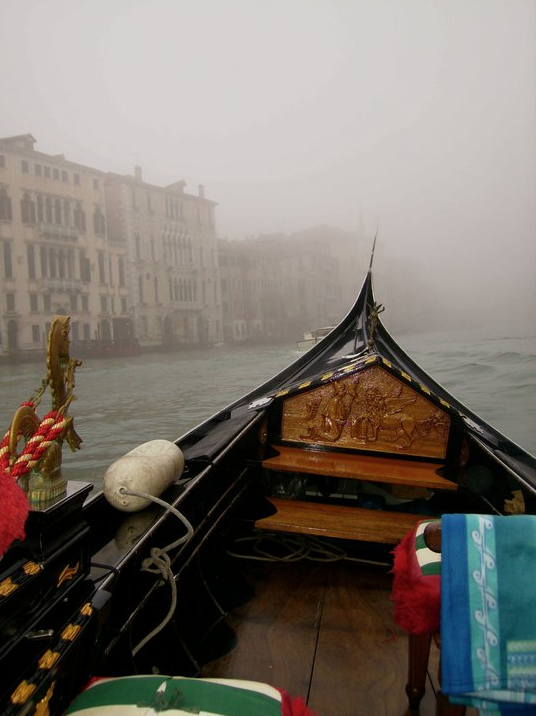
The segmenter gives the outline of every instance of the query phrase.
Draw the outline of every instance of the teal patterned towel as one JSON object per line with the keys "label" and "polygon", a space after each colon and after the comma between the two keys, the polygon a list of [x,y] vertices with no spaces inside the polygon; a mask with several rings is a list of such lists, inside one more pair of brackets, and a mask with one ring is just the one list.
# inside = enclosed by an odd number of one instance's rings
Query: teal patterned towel
{"label": "teal patterned towel", "polygon": [[472,514],[468,515],[442,515],[441,638],[441,667],[442,689],[452,702],[473,706],[486,714],[536,714],[536,515],[493,516]]}

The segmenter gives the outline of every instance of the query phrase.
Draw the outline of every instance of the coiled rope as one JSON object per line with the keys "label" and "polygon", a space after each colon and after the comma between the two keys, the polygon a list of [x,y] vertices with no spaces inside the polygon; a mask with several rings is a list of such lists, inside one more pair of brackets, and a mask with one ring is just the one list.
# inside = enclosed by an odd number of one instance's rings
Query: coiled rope
{"label": "coiled rope", "polygon": [[[45,415],[34,434],[30,437],[21,453],[12,464],[10,464],[11,456],[9,447],[11,427],[6,433],[0,444],[0,467],[14,478],[18,478],[37,466],[39,462],[51,444],[61,437],[70,419],[60,410],[53,410]],[[35,404],[26,401],[21,407],[27,406],[33,409]],[[23,435],[20,431],[17,436],[17,441]]]}
{"label": "coiled rope", "polygon": [[172,505],[159,498],[149,494],[128,489],[121,486],[118,491],[122,494],[143,498],[163,507],[176,516],[187,530],[186,534],[164,548],[153,547],[150,551],[150,556],[142,562],[141,571],[161,575],[163,582],[168,581],[171,589],[171,603],[167,614],[161,622],[132,649],[133,657],[155,636],[166,626],[173,616],[177,603],[177,589],[174,575],[171,566],[171,559],[168,553],[177,547],[189,541],[193,535],[194,530],[188,519]]}

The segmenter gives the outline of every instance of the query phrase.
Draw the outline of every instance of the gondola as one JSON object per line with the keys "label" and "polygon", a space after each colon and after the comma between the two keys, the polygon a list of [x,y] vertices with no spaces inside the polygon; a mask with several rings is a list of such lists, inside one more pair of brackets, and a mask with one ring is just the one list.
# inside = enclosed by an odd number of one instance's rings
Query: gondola
{"label": "gondola", "polygon": [[[164,674],[201,679],[217,677],[265,682],[304,698],[317,714],[403,713],[406,707],[406,641],[391,617],[390,588],[393,549],[420,520],[453,513],[536,514],[536,459],[472,412],[423,371],[398,345],[381,322],[382,305],[375,302],[370,269],[353,308],[335,329],[283,371],[170,444],[160,441],[136,449],[109,467],[103,491],[93,494],[91,484],[68,482],[64,490],[30,509],[22,539],[14,539],[0,559],[0,713],[5,714],[62,714],[92,678]],[[335,621],[319,636],[319,624],[331,608]],[[290,610],[291,597],[299,600],[298,614]],[[421,714],[433,708],[423,700]]]}

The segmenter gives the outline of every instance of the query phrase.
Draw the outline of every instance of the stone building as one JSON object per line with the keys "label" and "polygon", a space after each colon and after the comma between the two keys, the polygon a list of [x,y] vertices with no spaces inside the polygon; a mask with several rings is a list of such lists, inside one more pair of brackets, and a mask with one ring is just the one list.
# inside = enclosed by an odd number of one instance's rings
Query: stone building
{"label": "stone building", "polygon": [[109,173],[106,178],[106,195],[109,243],[124,253],[126,260],[126,281],[131,301],[135,335],[143,348],[209,345],[221,342],[223,335],[218,254],[214,212],[216,203],[205,198],[203,185],[196,196],[184,192],[185,183],[180,181],[164,188],[143,182],[141,168],[136,166],[134,176],[123,176]]}
{"label": "stone building", "polygon": [[74,340],[112,339],[131,335],[130,309],[127,289],[122,279],[124,271],[124,251],[108,244],[106,226],[105,173],[67,160],[63,155],[50,155],[34,150],[35,138],[30,134],[0,139],[0,355],[42,353],[52,316],[58,313],[71,315],[71,335]]}
{"label": "stone building", "polygon": [[262,247],[256,247],[247,242],[220,240],[219,245],[220,276],[221,280],[224,338],[224,342],[263,342],[284,337],[287,333],[286,328],[286,311],[284,299],[284,287],[281,275],[280,258]]}

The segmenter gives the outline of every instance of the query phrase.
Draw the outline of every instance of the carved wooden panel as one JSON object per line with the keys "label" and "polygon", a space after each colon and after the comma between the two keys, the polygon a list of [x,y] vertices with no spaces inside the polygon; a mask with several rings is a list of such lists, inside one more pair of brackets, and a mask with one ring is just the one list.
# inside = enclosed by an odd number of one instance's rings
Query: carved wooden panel
{"label": "carved wooden panel", "polygon": [[354,375],[332,382],[284,400],[281,437],[285,441],[385,452],[432,458],[445,458],[450,422],[449,415],[410,387],[379,366],[373,366]]}

